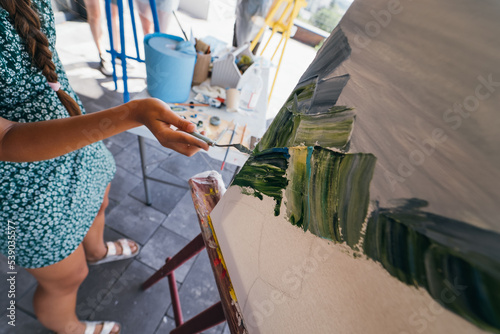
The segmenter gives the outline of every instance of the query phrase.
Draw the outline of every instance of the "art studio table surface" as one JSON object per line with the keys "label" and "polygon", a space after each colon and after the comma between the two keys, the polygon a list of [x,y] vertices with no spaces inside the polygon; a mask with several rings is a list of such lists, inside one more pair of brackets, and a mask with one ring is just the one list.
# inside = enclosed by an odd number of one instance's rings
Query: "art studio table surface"
{"label": "art studio table surface", "polygon": [[[205,131],[205,135],[213,140],[217,140],[218,144],[228,144],[230,140],[235,124],[238,124],[232,143],[236,144],[241,143],[246,147],[250,147],[250,140],[252,136],[260,139],[266,130],[266,125],[267,97],[266,90],[263,90],[256,108],[254,111],[248,111],[228,112],[223,104],[222,108],[196,106],[193,108],[186,106],[182,106],[187,110],[179,111],[174,111],[178,114],[195,123],[203,120],[203,127],[198,129],[197,132]],[[231,148],[226,159],[226,163],[242,166],[248,158],[248,154],[241,153],[235,149]],[[223,161],[227,150],[227,147],[210,147],[209,151],[200,151],[217,160]],[[150,139],[157,140],[150,130],[145,126],[140,126],[127,131],[141,137]],[[132,98],[134,99],[150,98],[149,92],[145,89]],[[221,122],[219,126],[210,125],[210,117],[215,116],[220,118]],[[186,102],[198,103],[193,98],[195,93],[191,92],[190,97]],[[169,103],[169,107],[178,107],[173,103]],[[227,127],[227,131],[221,136],[221,134]]]}

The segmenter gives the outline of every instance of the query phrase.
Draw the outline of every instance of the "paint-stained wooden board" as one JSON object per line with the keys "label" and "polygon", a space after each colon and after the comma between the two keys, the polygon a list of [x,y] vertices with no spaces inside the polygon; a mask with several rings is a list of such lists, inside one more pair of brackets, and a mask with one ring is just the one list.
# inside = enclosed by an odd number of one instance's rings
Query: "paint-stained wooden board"
{"label": "paint-stained wooden board", "polygon": [[225,191],[225,188],[220,174],[213,172],[199,174],[189,179],[189,183],[193,201],[198,217],[200,226],[208,255],[214,275],[227,323],[231,333],[246,333],[245,325],[239,307],[230,278],[227,272],[223,258],[216,238],[214,234],[209,215],[212,210],[219,201]]}

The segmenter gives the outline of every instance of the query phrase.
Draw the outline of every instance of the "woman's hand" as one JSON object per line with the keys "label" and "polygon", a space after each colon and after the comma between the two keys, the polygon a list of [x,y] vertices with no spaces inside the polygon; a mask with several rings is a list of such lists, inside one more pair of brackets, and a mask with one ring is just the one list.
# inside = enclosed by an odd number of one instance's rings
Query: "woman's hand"
{"label": "woman's hand", "polygon": [[[133,114],[136,121],[146,126],[155,136],[162,145],[187,156],[192,156],[201,149],[208,150],[208,144],[188,134],[196,131],[196,126],[192,123],[180,117],[172,111],[167,104],[158,99],[152,98],[136,100],[137,104]],[[172,126],[178,129],[173,129]]]}

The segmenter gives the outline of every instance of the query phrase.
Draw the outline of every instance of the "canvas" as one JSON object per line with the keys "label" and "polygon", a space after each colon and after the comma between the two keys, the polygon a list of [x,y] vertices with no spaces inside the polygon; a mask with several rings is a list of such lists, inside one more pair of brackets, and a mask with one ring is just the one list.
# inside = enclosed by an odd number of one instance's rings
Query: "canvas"
{"label": "canvas", "polygon": [[500,103],[500,38],[500,3],[494,1],[450,0],[436,1],[356,0],[322,47],[252,154],[212,213],[211,220],[242,316],[245,329],[251,333],[447,333],[500,332],[500,230],[498,201],[500,197],[500,138],[498,110]]}

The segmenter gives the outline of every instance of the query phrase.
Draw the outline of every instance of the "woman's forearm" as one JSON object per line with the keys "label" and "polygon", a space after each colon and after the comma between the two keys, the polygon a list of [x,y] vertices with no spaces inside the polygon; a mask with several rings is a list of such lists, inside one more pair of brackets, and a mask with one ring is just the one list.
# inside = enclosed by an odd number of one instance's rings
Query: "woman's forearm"
{"label": "woman's forearm", "polygon": [[[160,101],[150,99],[133,101],[123,105],[95,113],[54,120],[30,123],[16,123],[0,119],[0,160],[4,161],[23,162],[46,160],[59,156],[140,125],[145,124],[165,146],[169,147],[170,142],[176,142],[173,148],[188,156],[200,146],[206,149],[200,141],[193,141],[191,136],[184,134],[179,134],[169,128],[171,124],[188,132],[194,131],[194,126],[186,123],[169,110],[167,106]],[[188,144],[196,146],[194,150],[190,148]]]}

